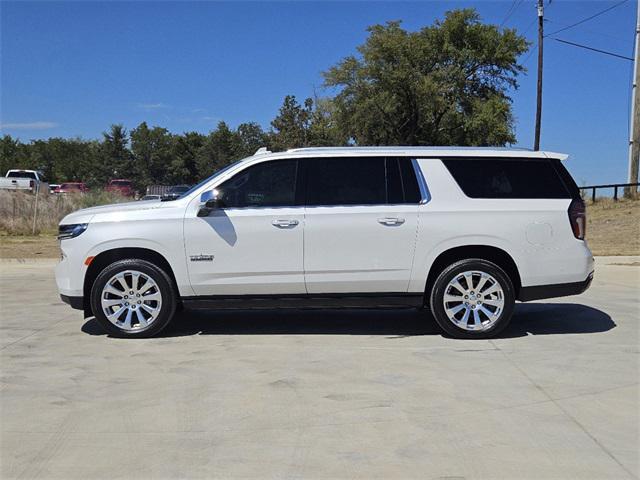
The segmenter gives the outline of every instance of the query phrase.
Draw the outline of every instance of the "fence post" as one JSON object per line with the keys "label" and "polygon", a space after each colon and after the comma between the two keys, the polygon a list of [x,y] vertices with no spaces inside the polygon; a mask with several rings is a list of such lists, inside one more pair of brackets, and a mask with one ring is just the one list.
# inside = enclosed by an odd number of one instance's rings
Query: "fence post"
{"label": "fence post", "polygon": [[618,186],[615,186],[614,189],[614,201],[617,201],[618,199]]}
{"label": "fence post", "polygon": [[596,189],[597,188],[593,187],[592,192],[592,203],[595,203],[596,199]]}

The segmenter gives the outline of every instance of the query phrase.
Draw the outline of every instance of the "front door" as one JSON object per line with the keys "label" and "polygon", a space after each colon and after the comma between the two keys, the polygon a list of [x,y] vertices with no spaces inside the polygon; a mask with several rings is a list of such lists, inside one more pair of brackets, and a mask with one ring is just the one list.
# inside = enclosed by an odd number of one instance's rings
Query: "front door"
{"label": "front door", "polygon": [[211,211],[208,217],[197,217],[197,208],[188,208],[184,226],[185,250],[191,284],[196,295],[306,294],[303,269],[303,245],[304,207],[296,205],[296,187],[298,172],[298,160],[274,160],[253,165],[239,172],[216,188],[225,207]]}
{"label": "front door", "polygon": [[407,292],[413,260],[417,229],[420,194],[411,160],[407,158],[352,157],[306,159],[306,199],[304,249],[305,282],[309,293],[336,293]]}

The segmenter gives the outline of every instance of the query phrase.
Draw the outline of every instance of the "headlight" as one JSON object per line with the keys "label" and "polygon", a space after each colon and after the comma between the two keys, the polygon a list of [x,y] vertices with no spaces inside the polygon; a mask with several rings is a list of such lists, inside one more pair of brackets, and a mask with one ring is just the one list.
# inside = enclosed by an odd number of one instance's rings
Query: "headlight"
{"label": "headlight", "polygon": [[84,232],[87,228],[89,224],[83,223],[85,224],[77,224],[59,225],[58,240],[68,239],[75,238]]}

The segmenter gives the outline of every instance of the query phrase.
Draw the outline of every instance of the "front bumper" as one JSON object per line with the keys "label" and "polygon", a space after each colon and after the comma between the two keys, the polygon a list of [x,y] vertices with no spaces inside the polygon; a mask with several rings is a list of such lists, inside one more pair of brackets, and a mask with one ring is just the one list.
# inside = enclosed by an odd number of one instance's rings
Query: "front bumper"
{"label": "front bumper", "polygon": [[547,285],[542,285],[525,287],[521,287],[518,298],[518,300],[525,302],[535,300],[568,296],[581,294],[587,290],[591,284],[594,274],[593,270],[584,281],[578,282]]}

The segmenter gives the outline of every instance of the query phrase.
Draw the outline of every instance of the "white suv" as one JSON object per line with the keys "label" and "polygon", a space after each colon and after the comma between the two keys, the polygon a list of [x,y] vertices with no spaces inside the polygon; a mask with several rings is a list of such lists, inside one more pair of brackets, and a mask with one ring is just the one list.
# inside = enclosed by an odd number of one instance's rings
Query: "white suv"
{"label": "white suv", "polygon": [[274,154],[261,148],[255,155],[225,167],[175,200],[159,202],[135,202],[80,210],[64,217],[58,230],[63,257],[55,272],[62,300],[94,317],[111,334],[128,337],[153,336],[168,324],[177,308],[348,307],[429,307],[439,325],[452,337],[487,338],[500,333],[510,321],[515,302],[578,294],[589,288],[594,269],[593,257],[584,240],[586,213],[577,186],[561,163],[566,154],[495,149],[397,147],[355,148],[302,148]]}

